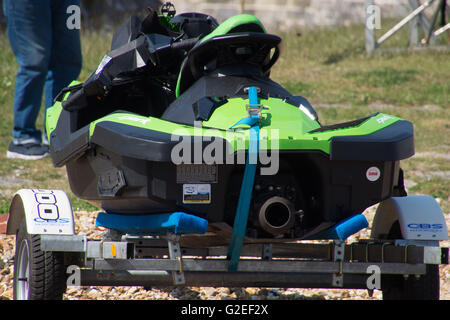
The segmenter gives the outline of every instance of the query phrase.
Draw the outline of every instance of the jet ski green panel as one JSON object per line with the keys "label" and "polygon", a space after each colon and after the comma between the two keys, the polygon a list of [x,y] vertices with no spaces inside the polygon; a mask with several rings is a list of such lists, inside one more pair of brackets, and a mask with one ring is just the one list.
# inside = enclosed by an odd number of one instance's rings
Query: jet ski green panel
{"label": "jet ski green panel", "polygon": [[[260,99],[260,104],[264,107],[261,111],[262,116],[261,123],[261,128],[272,129],[281,129],[288,134],[293,134],[299,132],[307,132],[321,127],[318,122],[310,120],[306,114],[299,110],[296,106],[283,102],[283,100],[278,98],[270,98],[268,99]],[[203,126],[216,128],[225,130],[228,129],[241,119],[247,116],[246,106],[248,101],[241,98],[232,98],[225,104],[215,110],[208,121],[203,121]]]}

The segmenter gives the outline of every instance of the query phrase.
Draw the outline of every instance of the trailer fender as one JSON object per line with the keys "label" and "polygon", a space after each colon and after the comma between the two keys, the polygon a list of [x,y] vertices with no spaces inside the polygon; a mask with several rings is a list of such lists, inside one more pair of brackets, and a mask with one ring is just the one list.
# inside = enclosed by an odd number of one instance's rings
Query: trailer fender
{"label": "trailer fender", "polygon": [[14,194],[10,207],[6,233],[13,236],[18,230],[23,219],[26,221],[27,232],[30,234],[47,234],[72,235],[75,233],[74,226],[74,219],[70,200],[64,191],[58,190],[30,189],[21,189]]}
{"label": "trailer fender", "polygon": [[392,225],[398,220],[403,238],[407,240],[448,240],[448,233],[444,215],[439,205],[433,197],[426,195],[411,195],[403,197],[392,197],[380,203],[376,211],[373,223],[371,239],[382,239],[388,234]]}

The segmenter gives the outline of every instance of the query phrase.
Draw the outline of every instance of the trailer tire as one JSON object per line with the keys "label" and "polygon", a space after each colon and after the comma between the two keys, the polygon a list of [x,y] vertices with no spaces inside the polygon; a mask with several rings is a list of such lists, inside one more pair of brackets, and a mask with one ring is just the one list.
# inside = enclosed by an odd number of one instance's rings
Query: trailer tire
{"label": "trailer tire", "polygon": [[[382,276],[381,281],[383,300],[439,300],[440,286],[439,265],[434,265],[428,264],[426,267],[426,274],[417,279],[414,275],[410,275],[406,280],[402,275],[386,275]],[[392,226],[389,232],[388,239],[402,239],[399,221],[396,221]]]}
{"label": "trailer tire", "polygon": [[45,252],[40,249],[40,235],[34,235],[28,234],[25,221],[23,220],[16,235],[16,251],[14,259],[14,275],[13,296],[15,300],[62,300],[63,295],[66,290],[66,278],[64,262],[64,257],[62,252]]}

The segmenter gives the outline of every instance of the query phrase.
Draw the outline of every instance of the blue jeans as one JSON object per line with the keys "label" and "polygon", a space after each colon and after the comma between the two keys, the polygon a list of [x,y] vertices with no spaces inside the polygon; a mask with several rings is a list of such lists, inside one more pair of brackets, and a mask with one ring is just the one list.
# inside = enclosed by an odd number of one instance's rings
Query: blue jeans
{"label": "blue jeans", "polygon": [[80,0],[3,0],[3,8],[7,23],[9,41],[19,66],[17,74],[13,109],[14,115],[13,142],[18,143],[41,143],[41,132],[36,129],[36,120],[40,110],[43,91],[45,92],[45,110],[51,106],[56,95],[73,80],[77,78],[81,70],[82,60],[81,54],[80,33],[79,29],[68,29],[67,20],[72,16],[73,12],[66,9],[71,5],[80,5]]}

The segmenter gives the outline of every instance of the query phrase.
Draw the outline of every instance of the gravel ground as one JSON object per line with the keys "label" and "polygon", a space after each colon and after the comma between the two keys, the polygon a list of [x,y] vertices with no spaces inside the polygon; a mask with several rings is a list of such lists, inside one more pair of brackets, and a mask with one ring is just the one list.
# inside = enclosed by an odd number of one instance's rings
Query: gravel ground
{"label": "gravel ground", "polygon": [[[151,300],[175,300],[190,299],[217,300],[236,299],[261,300],[269,299],[298,300],[312,299],[317,300],[380,300],[382,296],[380,291],[375,290],[371,298],[366,290],[313,289],[251,288],[197,287],[171,287],[160,289],[146,290],[142,287],[69,287],[63,298],[67,300],[138,300],[144,299]],[[7,300],[12,299],[13,293],[12,289],[13,277],[14,236],[0,235],[0,300]],[[86,233],[90,238],[100,237],[101,232],[94,229],[95,213],[83,212],[76,212],[76,233]],[[441,286],[441,300],[450,300],[450,265],[440,266]],[[347,243],[370,237],[370,226],[347,239]],[[375,205],[364,212],[370,224],[376,208]],[[450,247],[450,241],[441,242],[441,246]],[[450,214],[446,213],[447,226],[450,226]]]}

